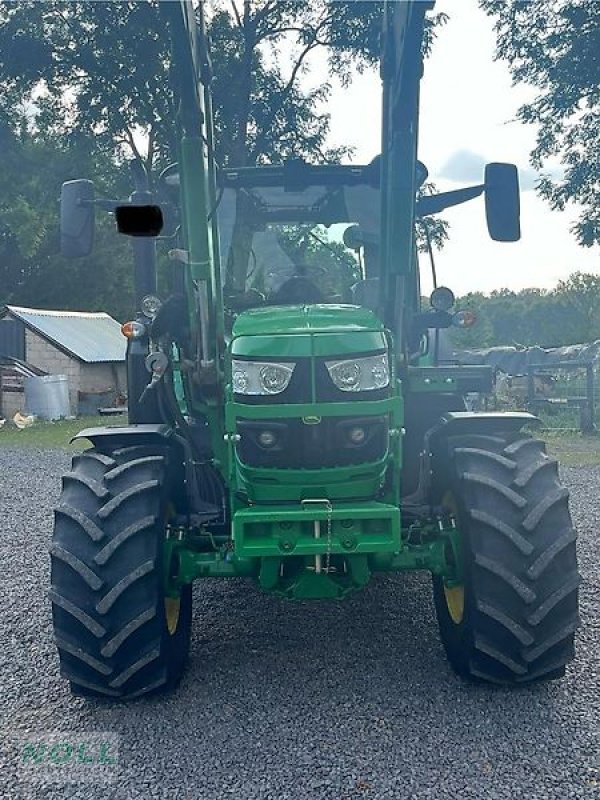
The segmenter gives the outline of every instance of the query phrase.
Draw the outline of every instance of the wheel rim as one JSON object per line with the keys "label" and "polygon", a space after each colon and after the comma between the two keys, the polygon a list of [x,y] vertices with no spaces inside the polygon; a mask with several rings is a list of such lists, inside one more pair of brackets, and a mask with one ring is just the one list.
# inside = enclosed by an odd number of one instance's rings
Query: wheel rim
{"label": "wheel rim", "polygon": [[[180,594],[174,597],[173,586],[169,586],[173,567],[173,558],[174,554],[172,550],[168,549],[167,564],[165,575],[165,590],[170,593],[164,595],[164,610],[166,627],[168,632],[171,636],[175,634],[178,626],[181,606]],[[164,530],[168,531],[169,521],[175,517],[175,509],[172,503],[169,503],[164,518]]]}
{"label": "wheel rim", "polygon": [[[444,579],[444,594],[447,610],[450,617],[454,624],[458,625],[463,621],[465,609],[465,593],[464,584],[458,584],[447,585]],[[442,501],[443,507],[448,508],[456,518],[458,515],[458,505],[456,499],[451,491],[447,491],[444,495]]]}
{"label": "wheel rim", "polygon": [[462,622],[464,615],[464,585],[449,587],[444,584],[444,593],[448,612],[452,620],[455,624],[459,624]]}
{"label": "wheel rim", "polygon": [[175,598],[167,597],[164,599],[165,615],[167,629],[170,635],[174,635],[178,626],[181,604],[180,598]]}

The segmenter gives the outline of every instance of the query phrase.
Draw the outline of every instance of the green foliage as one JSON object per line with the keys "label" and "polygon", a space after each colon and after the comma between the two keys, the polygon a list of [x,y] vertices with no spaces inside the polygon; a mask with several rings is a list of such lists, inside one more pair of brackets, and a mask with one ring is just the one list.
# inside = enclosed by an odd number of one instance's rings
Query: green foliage
{"label": "green foliage", "polygon": [[559,282],[554,291],[532,288],[516,292],[506,289],[495,291],[488,295],[472,293],[458,299],[456,308],[470,308],[476,312],[478,320],[475,326],[467,330],[452,329],[452,340],[458,348],[480,348],[501,345],[515,345],[553,347],[589,342],[600,339],[600,276],[575,271],[568,279]]}
{"label": "green foliage", "polygon": [[0,145],[7,156],[0,172],[0,304],[9,303],[34,307],[106,310],[120,318],[130,312],[132,297],[130,258],[127,243],[115,234],[113,222],[105,216],[98,219],[95,251],[89,258],[70,261],[59,256],[59,212],[58,199],[62,182],[73,178],[103,175],[104,179],[96,182],[100,192],[113,197],[120,177],[114,165],[95,151],[91,142],[83,139],[66,143],[40,138],[23,128],[17,136],[6,124],[0,131]]}
{"label": "green foliage", "polygon": [[[95,136],[97,146],[110,154],[144,156],[149,167],[169,149],[173,153],[172,126],[176,111],[169,85],[170,58],[167,31],[157,0],[83,2],[26,0],[17,4],[0,5],[0,106],[12,117],[14,108],[24,108],[39,130],[65,136],[81,133]],[[359,70],[378,61],[383,2],[336,2],[300,3],[295,0],[214,0],[208,14],[214,77],[213,90],[220,161],[239,165],[274,162],[294,155],[313,160],[337,160],[349,152],[347,148],[328,148],[325,143],[329,127],[329,114],[322,109],[332,89],[326,81],[314,89],[301,89],[298,82],[309,70],[312,55],[319,49],[326,50],[331,73],[347,85],[356,66]],[[430,50],[438,26],[447,20],[439,13],[427,21],[425,49]],[[141,153],[140,141],[147,143]]]}
{"label": "green foliage", "polygon": [[593,274],[577,272],[570,275],[568,279],[559,282],[555,294],[559,301],[559,305],[566,323],[570,323],[567,329],[569,337],[579,342],[587,342],[600,338],[600,276]]}
{"label": "green foliage", "polygon": [[[29,1],[0,5],[0,84],[3,90],[0,105],[12,118],[12,109],[27,107],[29,117],[41,131],[69,136],[76,132],[91,135],[106,153],[144,156],[149,167],[169,149],[173,153],[172,126],[176,111],[169,87],[170,58],[167,31],[157,0],[139,0],[123,2],[73,2],[54,0],[42,3]],[[326,82],[311,90],[299,89],[299,79],[307,72],[313,52],[326,48],[332,73],[347,84],[354,65],[363,68],[378,58],[382,2],[339,2],[299,3],[295,0],[214,1],[208,17],[215,79],[213,87],[220,160],[242,166],[301,155],[313,160],[336,160],[348,152],[346,148],[327,149],[325,142],[329,125],[329,113],[316,110],[328,97],[332,87]],[[439,18],[434,18],[428,30],[428,43]],[[144,152],[140,152],[140,141],[146,141]]]}
{"label": "green foliage", "polygon": [[336,295],[343,301],[347,300],[351,286],[360,278],[359,262],[341,242],[329,240],[327,229],[321,226],[314,228],[310,226],[290,227],[280,228],[279,237],[280,245],[295,265],[305,268],[307,276],[329,297]]}
{"label": "green foliage", "polygon": [[[147,156],[149,164],[169,144],[170,124],[174,117],[174,106],[168,86],[168,43],[164,22],[158,13],[158,2],[68,2],[53,0],[44,3],[28,2],[3,4],[0,10],[0,79],[2,86],[2,107],[7,110],[24,106],[38,131],[68,137],[77,133],[95,137],[97,147],[107,153],[130,153]],[[146,134],[147,153],[139,154],[135,133]]]}
{"label": "green foliage", "polygon": [[[427,253],[430,246],[438,250],[442,248],[449,237],[449,230],[450,226],[448,222],[436,215],[419,218],[416,222],[416,240],[418,252],[423,253]],[[436,194],[436,187],[434,183],[430,182],[426,182],[421,187],[418,194],[419,198],[425,196]]]}
{"label": "green foliage", "polygon": [[539,91],[539,96],[519,109],[518,118],[524,122],[539,125],[536,147],[532,153],[532,164],[540,169],[550,156],[559,156],[564,170],[563,178],[557,181],[545,174],[537,189],[553,208],[563,209],[568,202],[576,202],[584,207],[574,230],[578,242],[586,247],[600,242],[600,187],[598,181],[600,142],[600,17],[596,0],[538,0],[531,2],[516,0],[479,0],[485,11],[496,18],[497,57],[508,60],[514,81],[534,85]]}

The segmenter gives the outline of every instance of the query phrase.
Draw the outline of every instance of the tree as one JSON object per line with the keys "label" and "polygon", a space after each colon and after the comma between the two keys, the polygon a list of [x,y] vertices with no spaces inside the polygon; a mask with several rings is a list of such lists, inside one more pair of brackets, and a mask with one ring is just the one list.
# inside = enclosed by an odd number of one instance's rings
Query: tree
{"label": "tree", "polygon": [[479,0],[483,9],[496,18],[497,49],[496,57],[508,60],[514,81],[532,84],[539,89],[539,94],[533,101],[522,106],[517,115],[522,122],[539,125],[536,146],[531,155],[532,165],[541,170],[549,157],[559,156],[564,169],[563,177],[558,181],[544,174],[538,186],[539,193],[556,209],[563,209],[568,202],[581,204],[583,209],[573,230],[580,245],[589,246],[600,243],[600,187],[598,180],[600,141],[600,18],[596,0],[535,0],[531,2],[516,0]]}
{"label": "tree", "polygon": [[350,287],[360,279],[360,269],[358,260],[341,242],[330,240],[326,227],[297,226],[299,227],[286,227],[280,230],[278,238],[283,249],[296,267],[304,268],[306,273],[328,298],[337,294],[342,302],[347,302],[350,294]]}
{"label": "tree", "polygon": [[62,259],[59,255],[58,228],[58,199],[62,181],[77,177],[105,176],[96,184],[100,193],[111,194],[120,177],[114,166],[95,151],[93,142],[83,139],[69,143],[55,142],[48,138],[40,140],[23,126],[18,135],[12,132],[8,124],[0,125],[0,146],[5,157],[3,169],[0,173],[0,303],[77,309],[106,310],[122,319],[133,301],[127,242],[115,235],[114,224],[106,217],[98,219],[95,251],[89,258],[73,261]]}
{"label": "tree", "polygon": [[[6,109],[27,107],[32,129],[67,139],[75,135],[93,136],[100,151],[121,156],[125,153],[144,158],[149,168],[169,144],[175,110],[168,83],[169,48],[164,25],[155,2],[66,2],[52,0],[46,3],[26,2],[16,4],[4,3],[0,9],[0,79],[2,87],[2,105]],[[139,143],[145,139],[145,153]]]}
{"label": "tree", "polygon": [[[18,4],[0,3],[0,108],[13,134],[23,126],[39,146],[57,147],[61,151],[93,139],[98,155],[104,156],[107,173],[115,177],[114,164],[133,154],[143,160],[150,172],[174,155],[175,102],[169,87],[170,58],[168,37],[157,0],[129,0],[125,2],[72,2],[53,0],[43,3],[27,0]],[[218,158],[221,164],[252,165],[300,156],[310,161],[335,161],[350,153],[347,147],[328,147],[329,116],[324,106],[332,86],[326,81],[311,90],[301,83],[316,49],[327,51],[331,72],[344,83],[351,79],[353,65],[361,70],[378,59],[382,3],[323,0],[315,4],[289,0],[213,0],[209,21],[215,77],[213,84]],[[18,203],[11,211],[14,225],[19,217],[21,231],[37,227],[25,223],[27,209]],[[425,50],[429,49],[443,16],[437,14],[427,24]]]}
{"label": "tree", "polygon": [[578,343],[586,343],[600,338],[600,276],[587,273],[575,272],[565,280],[558,283],[555,294],[563,309],[563,316],[571,316],[570,335]]}
{"label": "tree", "polygon": [[457,347],[472,348],[507,345],[553,347],[591,342],[600,339],[600,277],[593,274],[574,272],[565,280],[559,282],[553,290],[530,288],[516,292],[506,289],[494,291],[489,295],[473,293],[457,300],[457,308],[470,308],[478,314],[478,322],[474,327],[465,331],[453,330],[450,336]]}
{"label": "tree", "polygon": [[[172,153],[172,125],[176,112],[169,86],[169,40],[157,0],[130,0],[126,2],[72,2],[53,0],[43,3],[27,0],[18,4],[0,4],[0,81],[3,91],[0,102],[5,111],[25,106],[40,130],[67,136],[75,132],[95,135],[98,145],[107,152],[127,153],[146,158],[149,167],[169,145]],[[215,78],[213,87],[221,159],[241,166],[298,154],[317,160],[336,159],[348,150],[328,150],[325,144],[329,121],[328,113],[315,107],[331,93],[328,81],[313,90],[300,89],[300,78],[306,73],[312,53],[319,48],[328,48],[331,72],[348,83],[354,63],[360,69],[377,61],[382,2],[340,2],[300,3],[295,0],[214,0],[209,20]]]}
{"label": "tree", "polygon": [[[311,56],[319,49],[327,51],[329,74],[348,86],[355,68],[361,71],[378,63],[380,56],[380,35],[382,27],[383,3],[377,0],[324,0],[309,3],[296,0],[214,0],[215,12],[209,25],[215,75],[214,92],[219,136],[226,156],[237,166],[282,160],[291,156],[302,156],[313,162],[334,161],[350,152],[346,147],[326,148],[325,143],[330,117],[325,111],[317,112],[316,107],[328,98],[332,88],[329,81],[322,82],[315,90],[300,89],[301,78],[310,70]],[[427,54],[431,49],[438,27],[448,21],[445,14],[437,14],[427,19],[423,48]],[[275,66],[287,62],[287,68]]]}

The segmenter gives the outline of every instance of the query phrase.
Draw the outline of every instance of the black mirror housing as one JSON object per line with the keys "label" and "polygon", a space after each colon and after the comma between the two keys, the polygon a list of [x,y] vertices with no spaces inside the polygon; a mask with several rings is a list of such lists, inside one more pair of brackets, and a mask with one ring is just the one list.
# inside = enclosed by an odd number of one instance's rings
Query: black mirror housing
{"label": "black mirror housing", "polygon": [[164,223],[162,211],[160,206],[154,205],[123,205],[115,207],[115,213],[118,231],[122,234],[137,237],[157,237],[162,230]]}
{"label": "black mirror housing", "polygon": [[92,250],[94,238],[95,217],[94,204],[94,186],[91,180],[80,179],[64,182],[61,189],[60,210],[60,244],[61,254],[67,258],[75,258],[87,256]]}
{"label": "black mirror housing", "polygon": [[485,206],[488,231],[490,236],[494,241],[507,242],[519,241],[521,235],[520,226],[520,205],[518,171],[514,164],[502,163],[491,163],[486,165],[484,182],[485,192]]}

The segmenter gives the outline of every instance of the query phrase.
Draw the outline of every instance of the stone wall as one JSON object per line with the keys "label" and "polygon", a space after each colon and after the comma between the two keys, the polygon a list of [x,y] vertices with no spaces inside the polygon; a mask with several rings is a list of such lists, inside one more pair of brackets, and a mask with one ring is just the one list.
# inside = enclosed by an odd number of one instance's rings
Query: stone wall
{"label": "stone wall", "polygon": [[113,407],[117,405],[117,396],[126,393],[126,371],[124,363],[115,364],[110,363],[103,363],[81,364],[79,411],[80,415],[96,414],[99,407]]}
{"label": "stone wall", "polygon": [[126,389],[126,375],[125,362],[117,364],[109,363],[82,363],[80,373],[80,390],[84,392],[101,392],[109,389],[115,393],[125,393]]}

